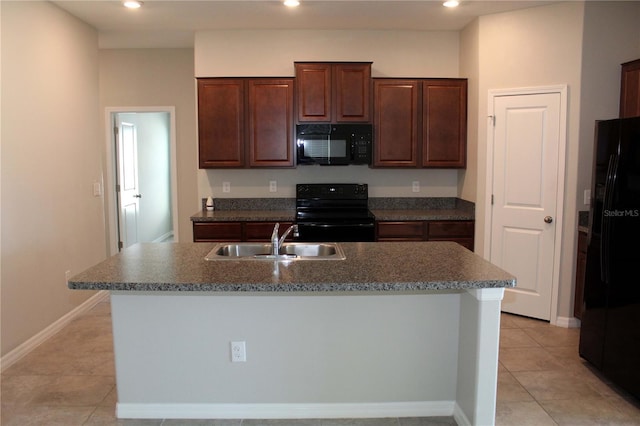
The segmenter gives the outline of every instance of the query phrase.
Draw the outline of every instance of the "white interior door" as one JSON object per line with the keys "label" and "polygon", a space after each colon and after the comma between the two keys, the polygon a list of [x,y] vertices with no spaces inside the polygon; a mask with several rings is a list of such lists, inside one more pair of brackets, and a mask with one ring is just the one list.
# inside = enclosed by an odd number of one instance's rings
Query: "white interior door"
{"label": "white interior door", "polygon": [[117,187],[119,199],[119,221],[120,247],[125,248],[138,242],[138,231],[139,203],[141,196],[139,192],[138,181],[137,138],[135,125],[130,123],[119,121],[118,126],[118,182]]}
{"label": "white interior door", "polygon": [[556,229],[559,225],[558,193],[560,174],[560,144],[564,142],[561,107],[562,101],[560,93],[533,93],[519,95],[497,96],[493,98],[493,170],[490,257],[490,261],[517,277],[517,288],[506,290],[502,304],[502,311],[541,319],[550,320],[555,275],[556,249]]}

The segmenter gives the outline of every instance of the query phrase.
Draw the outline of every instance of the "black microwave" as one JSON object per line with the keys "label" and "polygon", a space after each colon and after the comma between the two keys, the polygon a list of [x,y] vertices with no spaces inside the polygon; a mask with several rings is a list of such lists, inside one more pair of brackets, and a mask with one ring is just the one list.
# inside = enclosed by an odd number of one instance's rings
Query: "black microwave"
{"label": "black microwave", "polygon": [[372,156],[372,125],[364,124],[302,124],[296,126],[297,160],[298,165],[311,164],[330,165],[371,164]]}

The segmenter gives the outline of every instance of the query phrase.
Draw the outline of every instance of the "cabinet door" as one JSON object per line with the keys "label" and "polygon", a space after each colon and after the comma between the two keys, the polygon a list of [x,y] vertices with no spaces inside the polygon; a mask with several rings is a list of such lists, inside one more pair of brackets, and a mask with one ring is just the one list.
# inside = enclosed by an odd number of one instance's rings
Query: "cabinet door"
{"label": "cabinet door", "polygon": [[374,167],[417,167],[419,162],[418,155],[419,103],[419,82],[415,80],[391,80],[382,79],[374,81]]}
{"label": "cabinet door", "polygon": [[198,79],[198,129],[199,151],[199,168],[230,167],[240,167],[244,166],[245,119],[244,114],[244,82],[240,79]]}
{"label": "cabinet door", "polygon": [[294,167],[293,144],[293,79],[251,79],[248,84],[249,97],[248,102],[249,108],[249,167]]}
{"label": "cabinet door", "polygon": [[621,88],[620,105],[620,117],[622,118],[640,116],[640,59],[634,61],[622,64]]}
{"label": "cabinet door", "polygon": [[[245,230],[244,241],[255,241],[266,242],[270,241],[271,236],[274,227],[277,222],[245,222]],[[283,234],[292,224],[291,222],[280,222],[279,229],[279,236],[282,236]],[[291,233],[287,236],[286,241],[290,241],[294,239],[293,233]]]}
{"label": "cabinet door", "polygon": [[428,241],[451,241],[456,242],[473,251],[474,247],[474,221],[429,221],[427,227]]}
{"label": "cabinet door", "polygon": [[334,79],[335,121],[340,122],[370,122],[371,118],[370,114],[371,104],[371,63],[359,64],[336,64],[333,71]]}
{"label": "cabinet door", "polygon": [[399,222],[377,222],[377,241],[421,241],[425,239],[424,226],[425,226],[423,221],[403,221]]}
{"label": "cabinet door", "polygon": [[423,80],[423,93],[422,166],[427,167],[458,168],[465,168],[466,162],[467,80],[460,80],[441,79],[443,80]]}
{"label": "cabinet door", "polygon": [[205,222],[207,223],[193,222],[193,234],[194,242],[232,241],[242,241],[242,222]]}
{"label": "cabinet door", "polygon": [[330,64],[316,63],[295,63],[298,116],[298,121],[303,122],[331,122],[331,94],[332,68]]}

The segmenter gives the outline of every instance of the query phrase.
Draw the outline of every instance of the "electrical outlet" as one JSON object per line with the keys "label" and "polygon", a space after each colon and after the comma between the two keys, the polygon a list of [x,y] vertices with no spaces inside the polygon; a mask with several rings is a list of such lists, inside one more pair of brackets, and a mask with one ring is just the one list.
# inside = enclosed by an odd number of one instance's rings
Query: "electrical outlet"
{"label": "electrical outlet", "polygon": [[246,345],[244,341],[236,341],[234,342],[230,342],[231,358],[231,362],[246,362]]}
{"label": "electrical outlet", "polygon": [[586,205],[590,205],[591,197],[591,190],[589,189],[585,190],[584,191],[584,196],[583,194],[584,200],[584,204]]}
{"label": "electrical outlet", "polygon": [[223,193],[231,193],[230,182],[224,182],[223,181],[222,186]]}
{"label": "electrical outlet", "polygon": [[269,192],[275,193],[276,191],[277,193],[277,181],[273,180],[269,181]]}
{"label": "electrical outlet", "polygon": [[420,182],[418,181],[413,181],[412,184],[412,192],[416,193],[419,192],[420,192]]}

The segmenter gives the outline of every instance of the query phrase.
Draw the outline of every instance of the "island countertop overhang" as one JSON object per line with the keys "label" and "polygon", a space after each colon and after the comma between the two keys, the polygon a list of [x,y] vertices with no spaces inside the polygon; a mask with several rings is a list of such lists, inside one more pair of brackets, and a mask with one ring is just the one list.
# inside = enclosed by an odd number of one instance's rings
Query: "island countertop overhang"
{"label": "island countertop overhang", "polygon": [[347,259],[339,261],[300,261],[282,262],[247,260],[208,261],[203,259],[215,244],[203,243],[145,243],[132,246],[71,278],[68,283],[70,289],[83,290],[139,291],[148,292],[353,292],[404,292],[409,291],[458,290],[515,287],[516,278],[454,242],[377,242],[373,243],[340,243]]}

